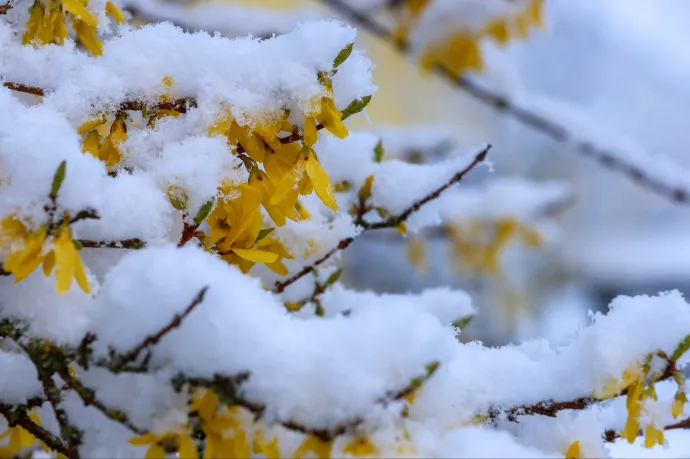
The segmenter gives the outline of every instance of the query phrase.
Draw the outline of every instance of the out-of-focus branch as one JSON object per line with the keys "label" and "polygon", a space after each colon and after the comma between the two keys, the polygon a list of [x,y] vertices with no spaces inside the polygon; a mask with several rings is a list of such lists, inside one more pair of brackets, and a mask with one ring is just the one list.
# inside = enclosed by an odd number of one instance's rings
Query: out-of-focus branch
{"label": "out-of-focus branch", "polygon": [[3,15],[7,13],[14,5],[13,6],[13,1],[10,1],[2,5],[0,5],[0,15]]}
{"label": "out-of-focus branch", "polygon": [[[607,168],[620,172],[642,186],[672,201],[690,205],[690,190],[670,185],[657,177],[653,177],[641,167],[621,157],[612,151],[598,146],[590,141],[582,139],[566,127],[537,113],[469,78],[464,76],[457,78],[452,70],[438,63],[434,68],[435,72],[479,101],[506,115],[511,116],[521,123],[557,141],[572,144],[575,151],[584,156],[592,158]],[[391,43],[402,53],[410,54],[410,44],[394,38],[392,31],[379,23],[369,15],[348,4],[346,0],[320,0],[325,4],[351,18],[378,37]]]}
{"label": "out-of-focus branch", "polygon": [[[371,230],[387,228],[394,228],[405,222],[413,213],[419,210],[422,206],[431,201],[438,198],[442,193],[453,185],[461,181],[463,177],[479,164],[484,161],[491,146],[487,145],[482,151],[477,154],[472,162],[463,170],[457,173],[448,181],[432,192],[415,202],[408,208],[397,216],[390,217],[380,222],[374,223],[369,223],[364,220],[362,215],[357,216],[356,223],[363,228],[363,232]],[[289,278],[281,282],[276,282],[272,291],[275,293],[281,293],[290,285],[311,272],[326,261],[336,253],[347,248],[354,241],[354,237],[348,237],[340,241],[337,246],[332,249],[312,264],[305,267],[297,273]]]}

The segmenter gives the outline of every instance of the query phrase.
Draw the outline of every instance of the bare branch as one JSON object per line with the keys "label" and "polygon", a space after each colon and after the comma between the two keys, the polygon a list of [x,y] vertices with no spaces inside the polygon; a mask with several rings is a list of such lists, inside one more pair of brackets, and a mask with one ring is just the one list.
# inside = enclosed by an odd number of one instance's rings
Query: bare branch
{"label": "bare branch", "polygon": [[140,249],[146,247],[146,242],[140,239],[136,238],[132,238],[130,239],[119,240],[111,241],[97,241],[85,239],[78,239],[77,241],[85,248],[104,248],[127,249]]}
{"label": "bare branch", "polygon": [[57,372],[69,388],[75,391],[82,401],[85,406],[92,406],[110,419],[126,427],[138,435],[143,435],[146,431],[137,427],[130,421],[125,413],[119,410],[108,408],[100,401],[96,397],[95,391],[85,386],[75,377],[70,374],[69,371],[63,369]]}
{"label": "bare branch", "polygon": [[138,345],[131,350],[115,358],[113,362],[108,366],[114,371],[118,371],[124,368],[129,364],[135,361],[144,350],[158,343],[170,332],[181,325],[183,320],[204,300],[208,287],[204,287],[198,293],[192,301],[183,312],[174,316],[171,321],[154,334],[148,336]]}
{"label": "bare branch", "polygon": [[[363,232],[371,230],[387,228],[394,228],[405,222],[413,213],[417,211],[424,205],[433,200],[438,198],[442,193],[453,185],[461,181],[463,177],[479,164],[484,161],[491,146],[487,145],[481,152],[477,154],[472,162],[464,169],[456,174],[448,181],[435,190],[414,203],[399,215],[391,217],[381,222],[373,223],[368,223],[363,219],[363,215],[359,215],[355,222],[363,228]],[[289,278],[281,282],[276,282],[272,291],[275,293],[281,293],[290,285],[311,272],[330,258],[336,253],[347,248],[355,240],[351,236],[340,241],[337,246],[332,249],[320,258],[310,265],[306,266],[301,270]]]}
{"label": "bare branch", "polygon": [[8,2],[2,5],[0,5],[0,15],[4,15],[5,14],[14,6],[14,2],[12,1],[8,1]]}
{"label": "bare branch", "polygon": [[8,404],[0,403],[0,412],[5,418],[10,428],[17,426],[23,428],[52,450],[60,453],[68,457],[70,453],[69,449],[58,436],[54,435],[49,431],[32,420],[27,412],[26,408],[22,406],[14,407]]}

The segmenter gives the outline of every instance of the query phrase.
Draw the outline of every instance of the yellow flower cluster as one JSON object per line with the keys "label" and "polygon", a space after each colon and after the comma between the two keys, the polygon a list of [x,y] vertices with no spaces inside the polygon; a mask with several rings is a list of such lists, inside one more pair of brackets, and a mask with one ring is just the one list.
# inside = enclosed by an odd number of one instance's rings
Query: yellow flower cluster
{"label": "yellow flower cluster", "polygon": [[[429,46],[422,55],[422,65],[426,68],[431,68],[437,65],[442,65],[457,77],[466,71],[474,70],[481,71],[484,65],[480,47],[481,42],[486,39],[491,39],[501,45],[507,44],[512,38],[523,39],[527,37],[532,26],[542,26],[542,13],[544,0],[529,0],[524,10],[514,16],[503,18],[497,18],[478,31],[463,29],[457,30],[443,40]],[[429,0],[406,0],[404,3],[405,13],[396,33],[396,38],[400,41],[405,41],[411,29],[429,4]]]}
{"label": "yellow flower cluster", "polygon": [[3,219],[0,223],[0,248],[6,251],[4,269],[15,275],[15,282],[19,282],[29,275],[42,263],[44,275],[49,276],[55,268],[58,294],[69,291],[73,278],[85,293],[90,293],[87,278],[66,218],[51,235],[45,225],[36,230],[31,231],[18,219],[14,216],[10,216]]}
{"label": "yellow flower cluster", "polygon": [[[236,186],[225,184],[221,189],[222,200],[209,215],[207,221],[210,227],[208,239],[215,251],[219,253],[224,260],[231,264],[237,265],[243,272],[247,272],[257,263],[264,263],[270,269],[280,275],[286,275],[288,271],[282,262],[282,258],[293,259],[280,242],[265,235],[269,230],[262,234],[262,225],[263,217],[260,211],[260,207],[265,194],[260,187],[262,182],[268,181],[265,177],[249,183]],[[252,173],[258,175],[260,171]]]}
{"label": "yellow flower cluster", "polygon": [[288,219],[295,221],[311,218],[309,213],[299,201],[299,196],[309,195],[314,192],[325,205],[336,212],[338,208],[329,177],[321,165],[313,148],[318,139],[319,130],[324,128],[340,138],[347,137],[348,131],[342,120],[343,114],[336,108],[329,83],[326,83],[326,96],[320,97],[314,105],[316,109],[304,113],[304,127],[301,139],[297,129],[288,121],[289,111],[284,111],[277,115],[267,116],[262,121],[251,124],[241,125],[230,110],[225,110],[208,130],[208,136],[222,136],[241,159],[250,172],[248,182],[240,184],[225,183],[220,189],[219,203],[208,216],[209,232],[207,246],[220,254],[224,260],[240,267],[243,272],[248,272],[255,263],[263,263],[279,275],[285,275],[289,272],[281,260],[293,257],[278,240],[267,236],[273,228],[261,229],[263,219],[260,207],[264,209],[276,226],[284,226]]}
{"label": "yellow flower cluster", "polygon": [[[87,9],[87,0],[36,0],[29,9],[30,15],[22,39],[23,44],[31,44],[44,45],[54,43],[63,44],[68,35],[67,24],[67,18],[71,20],[72,27],[78,39],[92,54],[97,56],[102,54],[102,44],[96,33],[98,22],[97,18]],[[123,12],[109,0],[106,4],[106,13],[119,23],[125,23],[125,18]]]}
{"label": "yellow flower cluster", "polygon": [[[219,398],[213,391],[206,389],[199,389],[192,399],[190,406],[190,415],[199,419],[199,425],[205,437],[203,458],[245,458],[260,454],[269,459],[276,459],[287,456],[281,450],[277,436],[267,437],[261,424],[255,422],[252,415],[238,406],[227,407],[220,402]],[[186,459],[199,457],[194,439],[188,426],[181,426],[177,430],[161,433],[147,433],[130,439],[129,443],[136,446],[148,446],[146,459],[162,459],[168,455],[177,453],[182,458]],[[333,451],[333,441],[321,439],[313,435],[307,435],[290,457],[297,459],[306,457],[331,458]],[[342,452],[355,457],[376,457],[379,453],[367,436],[356,436],[344,446]]]}
{"label": "yellow flower cluster", "polygon": [[[651,356],[649,356],[646,363],[635,362],[624,370],[620,379],[614,378],[606,382],[600,390],[593,393],[594,398],[602,400],[617,396],[626,391],[626,405],[628,416],[624,427],[620,434],[622,438],[632,444],[638,436],[641,428],[640,419],[644,412],[644,401],[648,399],[657,400],[654,383],[659,380],[658,375],[653,375],[650,364]],[[681,415],[687,399],[684,390],[684,376],[677,371],[674,376],[678,385],[678,390],[671,406],[671,411],[674,419]],[[651,422],[644,428],[644,444],[646,448],[652,448],[656,445],[664,445],[664,428],[658,426]]]}
{"label": "yellow flower cluster", "polygon": [[468,270],[475,274],[488,274],[497,275],[499,271],[499,260],[501,254],[513,240],[519,237],[522,243],[529,248],[537,248],[543,244],[541,235],[533,229],[511,218],[506,218],[495,221],[478,221],[472,222],[468,225],[459,222],[448,224],[446,228],[448,232],[449,241],[453,247],[454,258],[459,268],[464,270]]}

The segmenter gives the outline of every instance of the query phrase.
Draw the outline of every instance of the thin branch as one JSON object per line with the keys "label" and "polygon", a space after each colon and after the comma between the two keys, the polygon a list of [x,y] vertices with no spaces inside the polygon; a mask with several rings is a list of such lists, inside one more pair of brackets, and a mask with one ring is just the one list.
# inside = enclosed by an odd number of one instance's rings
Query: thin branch
{"label": "thin branch", "polygon": [[[596,146],[590,141],[581,139],[567,128],[544,116],[540,115],[475,81],[464,76],[459,77],[447,67],[438,63],[433,69],[440,75],[471,96],[494,109],[512,117],[521,123],[557,141],[574,145],[576,153],[593,159],[605,167],[622,173],[636,183],[672,201],[690,205],[690,190],[670,185],[657,178],[651,176],[643,169],[605,148]],[[391,30],[349,4],[344,0],[320,0],[324,3],[350,17],[380,38],[394,44],[401,53],[410,54],[410,45],[394,38]]]}
{"label": "thin branch", "polygon": [[0,5],[0,15],[4,15],[5,14],[14,6],[14,2],[12,1],[10,1],[2,5]]}
{"label": "thin branch", "polygon": [[146,247],[146,242],[140,239],[136,238],[132,238],[130,239],[119,240],[111,241],[97,241],[85,239],[78,239],[77,241],[85,248],[104,248],[127,249],[140,249]]}
{"label": "thin branch", "polygon": [[315,270],[318,267],[339,251],[346,249],[354,241],[354,237],[349,237],[340,241],[337,246],[332,249],[310,265],[306,266],[297,273],[284,281],[276,283],[272,291],[275,293],[282,293],[287,287],[301,278]]}
{"label": "thin branch", "polygon": [[[559,412],[565,410],[584,410],[595,404],[604,401],[592,396],[588,396],[566,401],[544,401],[531,405],[523,405],[504,410],[493,408],[488,411],[488,419],[494,421],[498,419],[501,415],[505,415],[507,420],[517,422],[518,416],[533,415],[538,415],[552,417],[556,417]],[[674,373],[678,371],[674,361],[667,359],[667,364],[662,373],[655,376],[651,383],[652,384],[672,378]],[[624,396],[629,392],[627,387],[614,396],[606,399]],[[612,434],[607,430],[604,434],[605,439]]]}
{"label": "thin branch", "polygon": [[115,358],[115,362],[111,363],[110,368],[114,371],[118,371],[124,368],[129,364],[135,361],[144,350],[158,343],[170,332],[181,325],[183,320],[204,300],[208,287],[205,287],[200,290],[192,301],[183,312],[174,316],[171,321],[154,334],[148,336],[138,345],[131,350]]}
{"label": "thin branch", "polygon": [[[133,110],[146,110],[151,111],[164,109],[176,111],[182,113],[186,113],[190,107],[195,107],[197,103],[195,99],[191,98],[182,98],[163,102],[153,105],[149,105],[144,102],[135,100],[121,102],[117,111]],[[11,82],[4,82],[3,85],[8,88],[15,91],[31,94],[38,96],[46,96],[51,91],[38,87]]]}
{"label": "thin branch", "polygon": [[[664,427],[664,431],[665,430],[690,429],[690,417],[680,421],[673,424],[668,425]],[[621,437],[619,432],[614,429],[607,429],[602,436],[606,442],[612,442]],[[641,430],[638,434],[638,436],[644,434]]]}
{"label": "thin branch", "polygon": [[77,378],[73,376],[67,371],[63,369],[57,372],[65,382],[68,387],[76,392],[85,406],[92,406],[110,419],[121,424],[129,429],[137,435],[143,435],[146,431],[137,427],[130,421],[125,413],[119,410],[109,408],[96,398],[95,391],[83,385]]}
{"label": "thin branch", "polygon": [[412,214],[416,212],[424,205],[431,201],[436,199],[446,190],[458,182],[476,166],[484,161],[492,145],[487,145],[480,153],[476,155],[473,161],[464,169],[453,176],[450,180],[430,194],[419,200],[399,215],[377,223],[371,224],[366,224],[365,229],[393,228],[405,222]]}
{"label": "thin branch", "polygon": [[22,84],[10,82],[4,82],[3,86],[7,87],[8,89],[38,96],[42,96],[46,95],[46,91],[42,88],[30,86]]}
{"label": "thin branch", "polygon": [[0,412],[5,418],[10,428],[17,426],[23,428],[52,450],[60,453],[70,458],[70,451],[60,438],[33,421],[28,414],[26,409],[21,406],[14,408],[10,404],[0,403]]}
{"label": "thin branch", "polygon": [[[482,151],[477,154],[472,162],[464,169],[456,174],[448,181],[429,194],[414,203],[399,215],[391,217],[381,222],[373,223],[368,223],[363,219],[363,215],[358,216],[356,223],[363,228],[363,232],[371,230],[387,228],[394,228],[405,222],[411,215],[417,211],[424,205],[437,198],[446,190],[463,179],[463,177],[479,164],[484,161],[491,147],[488,144]],[[306,266],[296,274],[283,281],[276,282],[272,291],[275,293],[281,293],[290,285],[313,271],[336,253],[347,248],[355,240],[351,236],[340,241],[337,246],[332,249],[320,258],[310,265]]]}

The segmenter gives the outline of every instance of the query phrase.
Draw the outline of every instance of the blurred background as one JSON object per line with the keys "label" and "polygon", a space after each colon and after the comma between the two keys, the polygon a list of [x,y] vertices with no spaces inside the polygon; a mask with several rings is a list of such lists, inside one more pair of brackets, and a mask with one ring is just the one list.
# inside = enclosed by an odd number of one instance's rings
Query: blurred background
{"label": "blurred background", "polygon": [[[352,120],[351,129],[380,133],[387,157],[418,162],[434,162],[489,141],[494,171],[476,170],[460,186],[467,190],[468,202],[447,212],[453,215],[442,228],[406,238],[395,232],[366,234],[351,247],[344,258],[344,280],[350,288],[390,292],[416,291],[433,286],[460,287],[472,293],[480,314],[466,329],[465,338],[495,345],[543,336],[555,345],[565,341],[588,321],[588,311],[603,311],[615,295],[652,294],[671,289],[687,291],[690,272],[690,203],[684,198],[655,190],[640,175],[675,184],[690,183],[687,133],[690,96],[690,54],[685,50],[690,37],[690,0],[547,0],[543,7],[544,27],[531,30],[528,38],[499,46],[487,39],[480,44],[485,63],[483,71],[463,73],[463,77],[568,130],[565,143],[516,120],[507,109],[497,110],[448,79],[421,69],[415,56],[400,51],[390,39],[381,39],[344,10],[319,0],[226,0],[219,3],[126,0],[137,20],[170,20],[186,28],[217,31],[229,37],[248,34],[266,37],[288,31],[300,21],[324,17],[339,18],[358,28],[358,48],[365,50],[375,64],[374,82],[380,87],[363,117]],[[381,1],[354,0],[343,2],[383,25],[393,24]],[[593,144],[636,166],[636,171],[584,154],[574,138]]]}

